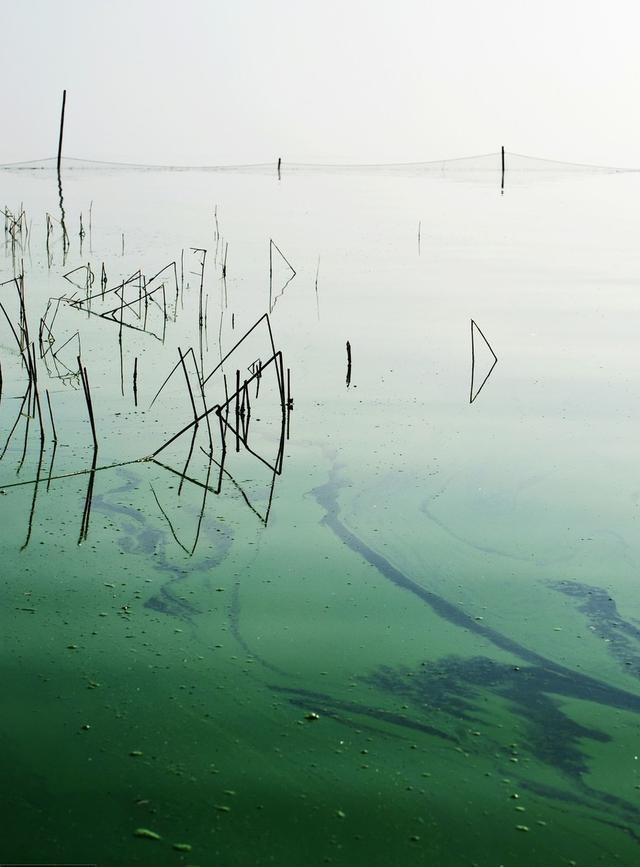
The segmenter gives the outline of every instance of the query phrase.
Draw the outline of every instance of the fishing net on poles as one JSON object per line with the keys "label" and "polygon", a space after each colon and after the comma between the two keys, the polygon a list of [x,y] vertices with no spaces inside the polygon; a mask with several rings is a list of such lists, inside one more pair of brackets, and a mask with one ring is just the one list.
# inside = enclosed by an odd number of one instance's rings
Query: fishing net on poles
{"label": "fishing net on poles", "polygon": [[[283,162],[281,168],[282,174],[361,174],[412,177],[428,177],[493,183],[502,181],[502,156],[500,151],[481,155],[410,163],[347,164]],[[555,179],[576,175],[597,175],[636,172],[640,169],[585,164],[539,158],[505,151],[505,176],[510,183],[527,183],[533,180]],[[272,174],[277,172],[277,161],[266,163],[218,165],[161,165],[104,161],[63,157],[62,166],[65,172],[71,171],[202,172],[250,174]],[[18,172],[55,171],[57,164],[56,157],[46,159],[0,164],[0,171]]]}

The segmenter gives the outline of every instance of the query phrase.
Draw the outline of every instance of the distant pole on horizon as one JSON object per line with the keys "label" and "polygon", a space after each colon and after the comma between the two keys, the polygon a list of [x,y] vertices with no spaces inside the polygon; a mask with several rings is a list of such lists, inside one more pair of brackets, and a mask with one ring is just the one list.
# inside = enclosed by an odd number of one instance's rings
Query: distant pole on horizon
{"label": "distant pole on horizon", "polygon": [[59,174],[61,166],[62,148],[63,139],[64,119],[65,115],[66,93],[66,88],[63,92],[61,115],[60,123],[59,140],[57,160],[57,170]]}
{"label": "distant pole on horizon", "polygon": [[278,159],[277,169],[278,177],[279,181],[281,178],[281,165],[282,161],[280,156]]}
{"label": "distant pole on horizon", "polygon": [[501,181],[501,192],[505,191],[504,190],[505,168],[505,149],[503,145],[501,148],[501,164],[502,168]]}

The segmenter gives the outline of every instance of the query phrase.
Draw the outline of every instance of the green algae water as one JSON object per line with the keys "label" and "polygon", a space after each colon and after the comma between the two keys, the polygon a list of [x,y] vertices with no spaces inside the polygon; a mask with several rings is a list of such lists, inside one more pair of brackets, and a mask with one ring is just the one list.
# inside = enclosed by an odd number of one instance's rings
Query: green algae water
{"label": "green algae water", "polygon": [[[62,207],[55,172],[25,169],[0,173],[5,230],[0,266],[0,506],[2,557],[2,863],[245,867],[249,865],[420,865],[486,867],[632,866],[638,863],[640,665],[638,420],[637,175],[523,177],[500,194],[498,175],[423,177],[387,173],[293,172],[270,171],[211,173],[86,168],[62,171]],[[480,392],[471,393],[472,319],[483,332],[473,346],[476,389],[498,357]],[[95,448],[85,383],[95,420]]]}

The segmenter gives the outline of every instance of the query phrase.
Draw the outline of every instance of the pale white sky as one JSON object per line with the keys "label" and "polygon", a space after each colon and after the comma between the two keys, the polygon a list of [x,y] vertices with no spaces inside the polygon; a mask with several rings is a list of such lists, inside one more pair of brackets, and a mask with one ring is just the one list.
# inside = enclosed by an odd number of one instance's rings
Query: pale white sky
{"label": "pale white sky", "polygon": [[55,155],[62,89],[68,88],[65,153],[70,156],[138,162],[200,164],[273,161],[418,161],[507,149],[539,156],[623,166],[640,166],[640,4],[635,0],[392,0],[313,0],[18,0],[0,0],[0,51],[3,73],[0,163]]}

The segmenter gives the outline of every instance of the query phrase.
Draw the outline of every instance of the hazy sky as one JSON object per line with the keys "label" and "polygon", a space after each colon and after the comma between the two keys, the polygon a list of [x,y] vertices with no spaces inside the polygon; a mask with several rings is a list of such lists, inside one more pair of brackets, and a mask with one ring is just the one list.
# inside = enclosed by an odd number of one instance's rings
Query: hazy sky
{"label": "hazy sky", "polygon": [[3,73],[0,163],[55,155],[62,89],[68,89],[65,152],[69,156],[153,163],[205,164],[273,161],[416,161],[497,151],[502,143],[508,150],[546,157],[640,167],[640,3],[636,0],[373,0],[180,0],[0,0],[0,47]]}

